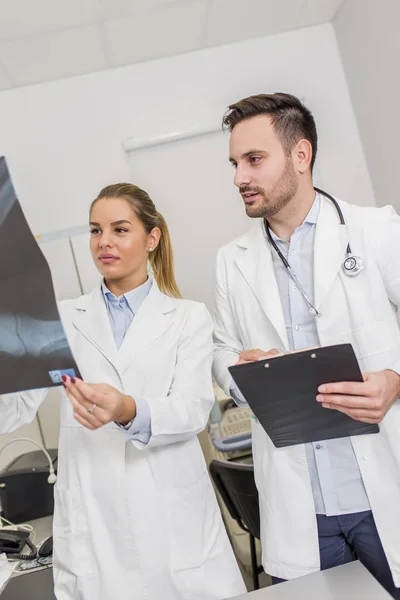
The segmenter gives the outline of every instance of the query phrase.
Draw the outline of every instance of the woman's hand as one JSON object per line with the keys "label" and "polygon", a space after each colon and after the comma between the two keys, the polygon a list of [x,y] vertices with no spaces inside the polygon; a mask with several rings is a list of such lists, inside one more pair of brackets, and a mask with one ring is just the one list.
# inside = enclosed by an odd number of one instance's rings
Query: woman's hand
{"label": "woman's hand", "polygon": [[129,423],[136,415],[136,404],[133,398],[124,394],[112,386],[105,384],[92,384],[86,383],[78,378],[71,378],[67,376],[63,376],[63,384],[67,394],[73,406],[75,419],[81,424],[89,429],[93,430],[97,429],[110,422],[117,422],[123,424]]}

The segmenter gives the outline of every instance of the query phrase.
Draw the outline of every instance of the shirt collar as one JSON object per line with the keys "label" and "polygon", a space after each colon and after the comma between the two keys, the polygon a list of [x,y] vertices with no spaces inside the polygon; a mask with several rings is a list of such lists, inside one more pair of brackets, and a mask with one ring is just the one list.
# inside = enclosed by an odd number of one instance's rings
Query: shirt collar
{"label": "shirt collar", "polygon": [[317,192],[312,206],[309,212],[303,222],[304,223],[316,224],[320,207],[320,196]]}
{"label": "shirt collar", "polygon": [[102,291],[106,304],[111,303],[118,303],[121,298],[125,298],[125,300],[128,306],[133,313],[136,314],[145,298],[146,298],[152,286],[152,281],[150,277],[148,277],[147,281],[143,284],[136,288],[125,293],[117,298],[107,287],[103,279],[101,287]]}
{"label": "shirt collar", "polygon": [[[320,194],[316,193],[314,201],[310,209],[303,222],[299,227],[302,227],[305,223],[315,225],[317,221],[318,216],[320,207]],[[276,241],[283,241],[273,232],[270,228],[271,237]],[[265,230],[265,226],[263,227],[264,231],[265,237],[267,237]]]}

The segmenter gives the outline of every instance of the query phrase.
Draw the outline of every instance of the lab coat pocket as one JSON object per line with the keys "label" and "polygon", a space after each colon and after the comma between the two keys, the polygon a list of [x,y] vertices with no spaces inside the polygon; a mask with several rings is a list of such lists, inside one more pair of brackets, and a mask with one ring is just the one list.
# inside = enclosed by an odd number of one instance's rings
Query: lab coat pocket
{"label": "lab coat pocket", "polygon": [[159,484],[164,488],[173,490],[190,488],[200,480],[202,480],[207,473],[206,463],[197,437],[193,436],[192,438],[181,443],[170,444],[166,447],[161,446],[155,449],[149,456],[150,465]]}
{"label": "lab coat pocket", "polygon": [[168,527],[170,555],[170,566],[172,573],[201,566],[211,555],[220,531],[221,521],[218,507],[215,496],[209,477],[206,473],[203,477],[189,487],[172,489],[167,490],[166,508]]}
{"label": "lab coat pocket", "polygon": [[400,348],[400,337],[397,322],[387,321],[377,321],[371,324],[350,331],[345,340],[351,342],[356,353],[362,371],[366,372],[383,370],[391,367],[398,359]]}
{"label": "lab coat pocket", "polygon": [[362,327],[352,330],[349,335],[352,344],[359,359],[360,359],[386,352],[399,344],[399,339],[398,330],[392,322],[382,321],[371,324],[367,324]]}
{"label": "lab coat pocket", "polygon": [[81,490],[77,487],[72,487],[68,489],[59,488],[57,484],[54,491],[55,495],[55,509],[53,523],[54,549],[53,563],[55,567],[69,572],[77,576],[82,576],[94,573],[94,560],[91,549],[91,542],[87,524],[85,508],[83,504]]}

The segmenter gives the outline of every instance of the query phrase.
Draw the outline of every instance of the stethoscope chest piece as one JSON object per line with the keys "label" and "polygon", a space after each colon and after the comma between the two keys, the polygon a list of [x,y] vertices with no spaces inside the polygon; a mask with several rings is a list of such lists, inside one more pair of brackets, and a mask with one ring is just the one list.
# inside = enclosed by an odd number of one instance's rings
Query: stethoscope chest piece
{"label": "stethoscope chest piece", "polygon": [[348,254],[343,264],[343,270],[346,275],[350,277],[354,277],[358,275],[364,268],[363,259],[359,257],[352,254]]}

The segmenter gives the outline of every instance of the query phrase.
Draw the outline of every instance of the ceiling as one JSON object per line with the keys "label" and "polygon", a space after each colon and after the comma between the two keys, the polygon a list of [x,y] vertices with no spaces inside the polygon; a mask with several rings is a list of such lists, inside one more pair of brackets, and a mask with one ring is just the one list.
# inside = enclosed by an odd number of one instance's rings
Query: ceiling
{"label": "ceiling", "polygon": [[167,56],[274,34],[330,21],[344,0],[0,0],[0,90],[87,73]]}

